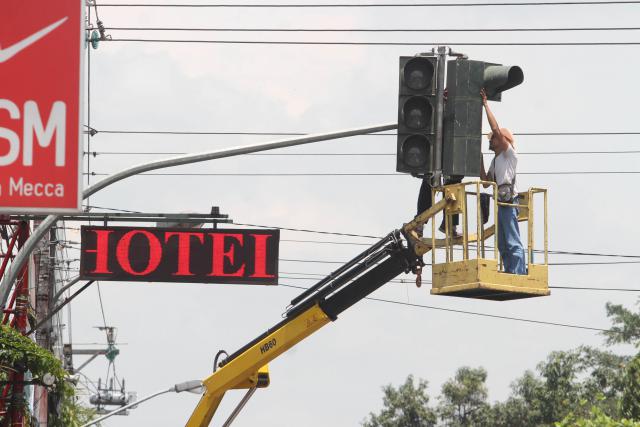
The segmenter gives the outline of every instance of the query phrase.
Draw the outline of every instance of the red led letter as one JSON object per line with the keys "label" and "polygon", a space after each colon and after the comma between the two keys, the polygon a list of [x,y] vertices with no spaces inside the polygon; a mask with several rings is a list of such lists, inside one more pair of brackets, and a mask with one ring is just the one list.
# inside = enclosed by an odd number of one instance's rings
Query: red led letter
{"label": "red led letter", "polygon": [[273,278],[276,277],[272,274],[266,274],[267,248],[267,240],[273,236],[265,234],[250,234],[255,240],[255,252],[254,273],[249,277],[264,278]]}
{"label": "red led letter", "polygon": [[231,277],[238,277],[244,275],[245,266],[244,264],[233,273],[224,273],[224,265],[225,257],[232,264],[234,263],[235,245],[232,243],[228,252],[224,251],[225,237],[236,239],[241,246],[243,243],[243,234],[213,233],[208,233],[212,238],[212,271],[208,276]]}
{"label": "red led letter", "polygon": [[107,274],[112,272],[108,270],[108,252],[109,248],[108,246],[109,234],[113,232],[113,230],[87,230],[96,233],[96,249],[85,249],[85,253],[96,253],[96,258],[95,269],[89,273]]}
{"label": "red led letter", "polygon": [[[160,262],[162,253],[161,243],[154,234],[144,230],[132,230],[134,231],[127,232],[120,240],[117,245],[116,253],[118,261],[123,270],[128,273],[133,275],[140,276],[146,275],[154,271],[158,266]],[[131,240],[135,234],[144,235],[147,239],[149,246],[149,258],[147,267],[143,271],[137,272],[133,270],[129,258],[129,251]]]}
{"label": "red led letter", "polygon": [[182,276],[193,275],[190,270],[190,237],[197,237],[201,244],[204,242],[204,237],[203,233],[195,232],[165,232],[165,242],[168,242],[171,237],[178,236],[178,271],[172,275]]}

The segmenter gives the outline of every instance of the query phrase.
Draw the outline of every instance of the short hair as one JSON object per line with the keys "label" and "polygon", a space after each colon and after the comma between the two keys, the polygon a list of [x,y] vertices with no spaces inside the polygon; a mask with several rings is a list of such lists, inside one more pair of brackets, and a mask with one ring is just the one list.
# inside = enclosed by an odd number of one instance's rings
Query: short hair
{"label": "short hair", "polygon": [[[500,128],[500,132],[505,138],[512,146],[513,147],[515,147],[515,142],[513,134],[508,128]],[[493,133],[491,130],[487,135],[487,140],[491,140]]]}

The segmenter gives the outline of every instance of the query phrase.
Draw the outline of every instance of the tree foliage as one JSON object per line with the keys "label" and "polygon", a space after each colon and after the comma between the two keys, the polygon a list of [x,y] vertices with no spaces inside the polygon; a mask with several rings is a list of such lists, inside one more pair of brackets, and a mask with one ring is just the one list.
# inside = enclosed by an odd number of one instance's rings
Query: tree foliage
{"label": "tree foliage", "polygon": [[620,419],[614,419],[603,412],[600,408],[593,406],[587,416],[577,417],[573,412],[569,414],[561,421],[553,424],[556,427],[640,427],[640,422],[624,418]]}
{"label": "tree foliage", "polygon": [[477,368],[463,367],[458,370],[453,378],[444,383],[437,412],[440,418],[447,426],[458,427],[490,425],[486,424],[489,405],[487,401],[488,393],[485,383],[487,376],[487,372],[482,368]]}
{"label": "tree foliage", "polygon": [[[61,361],[50,352],[39,346],[29,338],[24,336],[14,329],[5,325],[0,325],[0,379],[8,379],[7,371],[29,371],[34,379],[42,379],[47,372],[55,377],[55,382],[49,390],[49,394],[52,399],[61,403],[56,406],[57,412],[53,413],[49,423],[50,427],[70,427],[79,426],[91,420],[95,416],[95,411],[80,406],[76,401],[74,388],[67,380],[67,372],[63,369]],[[27,411],[26,404],[22,402],[12,402],[23,406],[22,410]],[[6,422],[0,415],[0,422]]]}
{"label": "tree foliage", "polygon": [[[371,414],[368,422],[364,423],[364,427],[384,427],[436,425],[455,427],[497,427],[584,426],[637,426],[623,419],[621,400],[625,392],[628,397],[629,408],[637,409],[640,386],[640,358],[627,367],[628,357],[588,347],[581,347],[575,350],[553,352],[537,366],[537,372],[528,371],[512,383],[512,393],[505,402],[488,403],[488,393],[486,385],[487,373],[483,368],[464,367],[457,370],[454,377],[444,383],[436,406],[432,413],[428,405],[429,398],[426,394],[426,381],[420,380],[418,389],[413,387],[413,377],[409,376],[405,384],[396,390],[391,386],[385,387],[384,408],[379,415]],[[416,413],[429,414],[427,423],[412,423],[417,418],[406,415]],[[624,414],[629,418],[638,418],[629,412]]]}
{"label": "tree foliage", "polygon": [[365,427],[428,427],[435,426],[436,420],[436,416],[434,411],[428,407],[429,397],[426,391],[427,387],[427,381],[418,380],[417,388],[414,384],[413,376],[409,375],[404,384],[400,386],[396,389],[390,385],[383,387],[383,410],[377,415],[371,413],[368,420],[366,420],[361,424]]}
{"label": "tree foliage", "polygon": [[628,364],[623,382],[622,409],[622,414],[628,418],[640,420],[640,353]]}
{"label": "tree foliage", "polygon": [[609,331],[604,333],[607,339],[607,344],[616,344],[623,343],[632,344],[640,348],[640,312],[635,313],[621,305],[606,303],[606,309],[607,315],[611,320],[613,324]]}

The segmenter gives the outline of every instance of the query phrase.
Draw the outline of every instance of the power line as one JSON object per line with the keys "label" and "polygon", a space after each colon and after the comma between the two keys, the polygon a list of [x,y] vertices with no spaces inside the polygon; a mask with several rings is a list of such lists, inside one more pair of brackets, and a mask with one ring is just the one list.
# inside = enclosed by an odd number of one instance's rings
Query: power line
{"label": "power line", "polygon": [[620,1],[568,1],[552,2],[548,1],[526,2],[496,2],[442,3],[337,3],[315,4],[283,4],[273,3],[269,4],[241,3],[196,4],[190,3],[175,4],[133,3],[124,3],[120,4],[108,3],[99,5],[102,7],[124,7],[197,8],[380,8],[403,7],[473,7],[516,6],[574,6],[597,5],[613,5],[636,4],[640,3],[640,1],[626,0]]}
{"label": "power line", "polygon": [[[418,308],[450,312],[485,317],[516,321],[530,323],[561,327],[577,329],[590,330],[600,332],[620,332],[611,330],[586,326],[555,322],[544,321],[506,316],[477,312],[439,307],[405,302],[378,298],[370,297],[366,297],[363,299],[367,300],[387,303]],[[280,284],[279,286],[305,290],[308,288],[292,285]]]}
{"label": "power line", "polygon": [[628,292],[640,292],[640,289],[624,288],[617,288],[583,287],[561,286],[548,286],[552,289],[574,290],[578,290],[601,291],[607,291]]}
{"label": "power line", "polygon": [[[553,266],[583,266],[606,265],[635,264],[640,264],[640,260],[636,261],[617,261],[595,262],[550,262],[546,265]],[[281,258],[278,260],[283,262],[302,263],[308,263],[331,264],[337,264],[341,265],[346,263],[346,261],[337,261],[321,260],[295,259]],[[431,265],[429,262],[424,265]]]}
{"label": "power line", "polygon": [[101,209],[118,212],[131,213],[141,213],[143,212],[137,211],[126,210],[122,209],[116,208],[103,207],[91,205],[86,205],[83,207],[88,208],[94,208]]}
{"label": "power line", "polygon": [[323,231],[306,229],[294,228],[280,227],[259,225],[253,224],[233,222],[230,224],[250,227],[269,228],[289,231],[304,232],[317,234],[334,235],[338,236],[357,237],[376,239],[380,239],[382,237],[368,235],[348,233],[332,232]]}
{"label": "power line", "polygon": [[[141,173],[134,176],[193,176],[197,177],[206,176],[217,176],[226,177],[230,176],[239,177],[299,177],[303,176],[308,177],[336,177],[360,177],[383,176],[388,176],[405,177],[407,174],[399,173]],[[629,175],[640,174],[640,171],[546,171],[544,172],[518,172],[518,175],[596,175],[619,174],[627,174]],[[105,173],[91,172],[90,176],[109,176],[113,174]],[[87,175],[87,173],[82,174]]]}
{"label": "power line", "polygon": [[299,240],[291,239],[280,239],[280,242],[304,243],[324,244],[343,245],[351,245],[366,246],[370,246],[370,244],[368,243],[346,242],[324,241]]}
{"label": "power line", "polygon": [[[640,287],[639,289],[627,288],[613,288],[591,287],[558,286],[553,286],[552,285],[548,286],[550,289],[573,290],[596,291],[604,291],[627,292],[640,292]],[[326,276],[323,275],[316,275],[319,277],[301,277],[287,276],[279,275],[279,279],[296,280],[308,280],[315,281]],[[391,280],[386,283],[409,284],[413,284],[415,280],[411,279],[397,279],[395,280]],[[431,282],[423,279],[421,284],[431,284]],[[291,274],[306,274],[304,273],[288,273]]]}
{"label": "power line", "polygon": [[274,40],[215,40],[193,39],[152,39],[130,38],[113,38],[105,41],[114,42],[159,43],[177,43],[200,44],[246,44],[269,45],[303,45],[307,46],[312,45],[337,46],[420,46],[437,45],[460,46],[621,46],[640,45],[640,41],[591,42],[447,42],[443,41],[403,42],[367,42],[345,41],[286,41],[282,40],[278,41]]}
{"label": "power line", "polygon": [[[365,156],[385,156],[389,157],[398,155],[395,153],[252,153],[244,156],[309,156],[313,157],[334,156],[354,157]],[[517,152],[518,156],[523,155],[590,155],[595,154],[599,155],[620,154],[639,154],[640,150],[621,150],[616,151],[566,151],[544,152]],[[85,155],[88,154],[95,156],[102,155],[181,155],[190,154],[187,152],[166,152],[162,151],[142,152],[130,152],[124,151],[120,152],[112,151],[95,151],[91,152],[84,152]],[[482,153],[485,155],[493,155],[490,153]]]}
{"label": "power line", "polygon": [[99,299],[99,304],[102,316],[103,324],[104,328],[106,333],[107,329],[107,325],[102,298],[101,294],[100,283],[99,281],[96,282],[97,286],[97,290]]}
{"label": "power line", "polygon": [[[309,134],[302,132],[252,132],[230,131],[194,131],[174,130],[162,131],[140,130],[121,130],[107,129],[105,130],[96,130],[96,134],[143,134],[166,135],[216,135],[261,136],[303,136]],[[596,131],[592,132],[518,132],[513,134],[516,136],[611,136],[640,135],[640,131],[624,131],[620,132],[606,131]],[[373,133],[357,136],[397,136],[397,133]]]}
{"label": "power line", "polygon": [[352,32],[373,33],[380,32],[384,33],[389,32],[410,32],[408,33],[423,32],[543,32],[550,31],[554,32],[575,31],[631,31],[640,30],[640,27],[576,27],[570,28],[566,27],[534,28],[396,28],[398,29],[390,28],[233,28],[211,27],[190,28],[184,27],[104,27],[108,30],[129,31],[173,31],[196,32],[321,32]]}
{"label": "power line", "polygon": [[[287,231],[326,235],[353,237],[372,239],[381,239],[383,236],[366,235],[362,234],[335,232],[299,228],[285,227],[270,225],[263,225],[247,223],[232,222],[231,225],[283,230]],[[548,253],[562,255],[573,255],[599,257],[612,257],[621,258],[640,259],[640,255],[601,253],[579,251],[553,250],[549,250]],[[293,242],[324,243],[360,245],[369,245],[369,243],[343,242],[311,241],[307,240],[287,240]],[[104,207],[93,205],[87,205],[86,207],[91,208],[130,213],[143,213],[139,211],[129,210],[116,208]],[[301,273],[289,273],[292,274],[303,274]]]}

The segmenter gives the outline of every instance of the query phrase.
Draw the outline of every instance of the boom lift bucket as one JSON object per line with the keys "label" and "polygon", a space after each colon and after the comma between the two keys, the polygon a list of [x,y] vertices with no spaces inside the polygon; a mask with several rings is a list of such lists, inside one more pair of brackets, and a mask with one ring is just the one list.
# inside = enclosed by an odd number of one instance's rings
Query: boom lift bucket
{"label": "boom lift bucket", "polygon": [[[497,188],[495,183],[491,182],[476,181],[450,185],[433,190],[433,198],[441,192],[446,203],[442,210],[445,217],[445,239],[435,239],[435,212],[431,216],[432,234],[430,238],[423,238],[416,244],[416,252],[423,253],[432,251],[432,285],[431,294],[501,301],[549,295],[548,282],[547,193],[545,189],[533,188],[519,194],[520,198],[517,205],[497,201]],[[498,242],[499,236],[495,233],[498,217],[495,213],[499,206],[513,206],[518,208],[518,221],[526,224],[527,236],[525,249],[527,264],[527,274],[520,275],[505,273],[498,250]],[[543,200],[543,237],[542,262],[536,262],[534,246],[534,199],[535,195],[541,195]],[[493,189],[492,199],[494,224],[485,227],[489,209],[481,209],[481,188],[483,184],[489,186]],[[453,237],[452,215],[459,215],[462,235]],[[409,239],[415,241],[416,235],[409,234]],[[492,240],[493,245],[489,246],[485,243]],[[426,219],[420,214],[419,219]]]}

